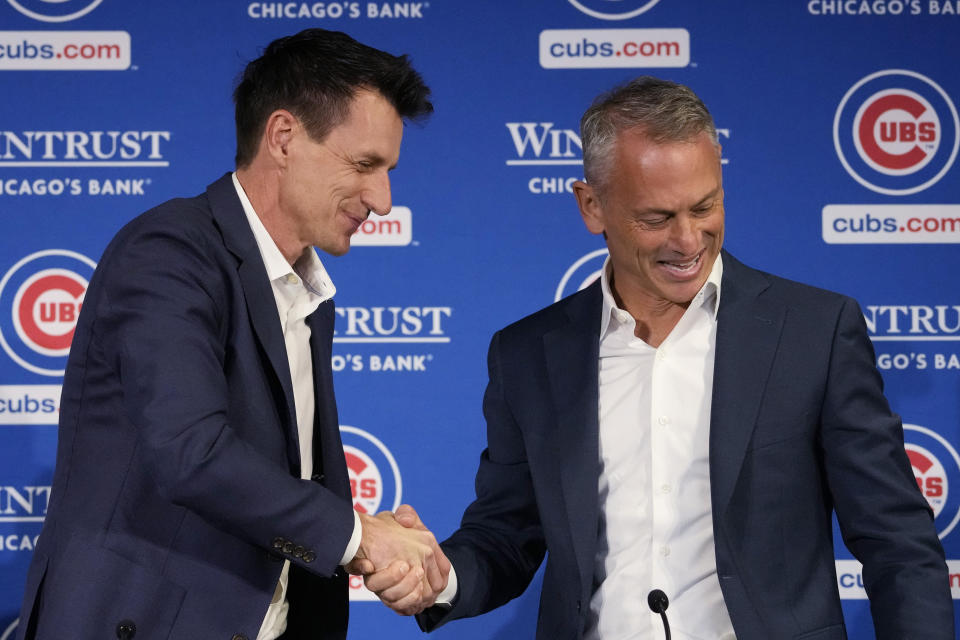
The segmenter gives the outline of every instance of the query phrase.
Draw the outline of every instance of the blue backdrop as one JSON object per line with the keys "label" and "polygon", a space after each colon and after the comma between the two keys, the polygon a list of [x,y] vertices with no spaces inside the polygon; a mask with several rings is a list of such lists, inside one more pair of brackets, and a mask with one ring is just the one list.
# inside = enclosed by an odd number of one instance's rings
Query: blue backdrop
{"label": "blue backdrop", "polygon": [[[960,3],[956,0],[803,0],[719,2],[704,0],[583,0],[366,2],[0,0],[0,626],[0,640],[13,636],[29,557],[44,517],[54,459],[59,386],[77,310],[93,267],[114,231],[136,214],[171,197],[195,194],[234,165],[231,93],[236,75],[271,39],[313,26],[336,29],[394,53],[408,52],[434,91],[436,113],[427,124],[408,127],[393,183],[395,210],[387,220],[366,223],[347,257],[323,258],[339,290],[334,367],[346,452],[359,508],[373,511],[411,502],[441,538],[453,530],[472,493],[473,474],[485,437],[479,402],[486,379],[485,350],[492,331],[579,288],[601,265],[603,243],[583,228],[568,184],[582,175],[578,118],[597,92],[644,72],[691,85],[712,109],[723,142],[728,249],[752,266],[851,295],[862,304],[892,404],[906,424],[906,446],[950,559],[954,599],[960,597],[960,288],[960,171],[957,167]],[[456,623],[434,634],[441,638],[532,638],[539,591],[537,583],[522,598],[481,619]],[[873,631],[856,564],[838,542],[838,576],[852,639],[871,638]],[[350,637],[361,638],[388,631],[411,639],[421,632],[354,589]]]}

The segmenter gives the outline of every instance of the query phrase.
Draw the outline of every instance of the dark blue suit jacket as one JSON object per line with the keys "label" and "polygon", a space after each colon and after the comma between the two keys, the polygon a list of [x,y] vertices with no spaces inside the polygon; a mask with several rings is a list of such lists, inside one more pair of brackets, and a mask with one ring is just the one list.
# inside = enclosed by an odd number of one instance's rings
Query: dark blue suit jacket
{"label": "dark blue suit jacket", "polygon": [[[716,560],[720,586],[739,640],[795,638],[829,640],[846,638],[835,574],[831,513],[836,511],[847,546],[864,565],[864,577],[879,638],[953,639],[953,614],[945,562],[929,509],[917,486],[905,454],[900,420],[889,411],[861,313],[854,300],[751,270],[725,252],[718,323],[710,438],[710,467]],[[459,575],[459,596],[451,612],[433,608],[419,618],[426,630],[452,619],[483,613],[522,593],[548,551],[536,637],[545,640],[575,639],[582,636],[592,590],[598,523],[598,347],[602,298],[598,283],[495,334],[489,352],[489,383],[483,402],[489,437],[476,478],[477,500],[466,510],[461,527],[442,545]],[[636,596],[641,602],[651,585],[638,585]]]}
{"label": "dark blue suit jacket", "polygon": [[136,640],[173,639],[255,638],[274,591],[284,558],[290,560],[291,637],[344,638],[347,620],[347,580],[337,566],[355,525],[340,436],[329,361],[334,313],[329,301],[310,318],[316,392],[315,465],[319,471],[312,482],[299,480],[299,449],[289,368],[275,301],[258,248],[228,174],[196,198],[170,201],[130,222],[109,245],[89,285],[73,341],[63,387],[57,460],[48,514],[29,571],[18,638],[52,639],[114,638],[121,619],[136,624]]}

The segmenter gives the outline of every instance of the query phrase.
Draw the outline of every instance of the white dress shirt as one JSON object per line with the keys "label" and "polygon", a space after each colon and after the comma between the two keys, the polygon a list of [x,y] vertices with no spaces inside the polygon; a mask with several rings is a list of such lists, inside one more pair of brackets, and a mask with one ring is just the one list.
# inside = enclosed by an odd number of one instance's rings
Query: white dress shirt
{"label": "white dress shirt", "polygon": [[[305,319],[322,303],[332,298],[337,291],[315,251],[309,248],[291,267],[257,215],[234,173],[233,183],[258,246],[272,289],[284,338],[294,396],[300,455],[301,480],[310,480],[313,469],[313,435],[315,412],[315,403],[310,343],[311,330]],[[290,562],[284,561],[279,581],[256,640],[272,640],[284,633],[289,607],[286,596]],[[355,523],[353,535],[341,561],[344,565],[353,558],[359,545],[360,531],[359,517],[354,513]]]}
{"label": "white dress shirt", "polygon": [[647,607],[647,593],[656,587],[664,591],[670,600],[668,612],[673,638],[680,640],[733,640],[735,636],[717,578],[712,521],[709,466],[709,427],[722,263],[718,255],[709,278],[663,343],[656,349],[634,335],[636,323],[629,313],[617,307],[610,288],[609,257],[601,275],[603,298],[599,352],[599,439],[601,463],[599,486],[600,521],[593,590],[585,637],[589,640],[663,639],[662,620]]}

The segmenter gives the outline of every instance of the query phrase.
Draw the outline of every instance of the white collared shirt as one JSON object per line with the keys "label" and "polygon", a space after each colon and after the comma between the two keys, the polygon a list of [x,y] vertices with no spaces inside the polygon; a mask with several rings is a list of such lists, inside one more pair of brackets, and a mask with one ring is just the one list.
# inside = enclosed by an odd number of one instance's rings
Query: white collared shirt
{"label": "white collared shirt", "polygon": [[585,637],[589,640],[655,639],[665,637],[660,616],[651,612],[645,597],[655,587],[665,592],[670,600],[668,612],[673,638],[680,640],[731,640],[735,638],[717,576],[712,523],[709,465],[709,434],[717,320],[723,264],[718,255],[708,279],[663,343],[656,349],[634,335],[636,322],[627,311],[618,308],[611,292],[609,257],[600,276],[603,296],[599,353],[599,436],[601,471],[599,486],[600,523],[593,592]]}
{"label": "white collared shirt", "polygon": [[[332,298],[336,289],[315,251],[311,249],[306,250],[293,266],[289,264],[256,213],[234,173],[231,178],[258,246],[272,289],[284,338],[294,397],[300,456],[301,479],[310,480],[313,469],[313,438],[315,411],[315,401],[310,342],[311,330],[305,319],[322,303]],[[286,596],[290,562],[285,560],[277,587],[256,640],[272,640],[284,633],[289,607]],[[360,535],[359,517],[355,514],[354,532],[340,564],[344,564],[353,558],[359,545]]]}

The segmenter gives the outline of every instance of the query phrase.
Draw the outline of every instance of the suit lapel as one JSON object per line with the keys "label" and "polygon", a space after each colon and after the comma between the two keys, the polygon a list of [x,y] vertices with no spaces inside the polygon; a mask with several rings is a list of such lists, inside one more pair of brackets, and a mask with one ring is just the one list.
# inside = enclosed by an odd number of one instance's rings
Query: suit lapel
{"label": "suit lapel", "polygon": [[710,465],[712,504],[715,515],[722,515],[732,495],[756,420],[769,374],[778,345],[786,311],[781,304],[764,301],[761,294],[770,284],[761,273],[748,268],[724,251],[721,299],[718,317],[710,432]]}
{"label": "suit lapel", "polygon": [[559,446],[559,471],[561,488],[582,583],[592,579],[598,528],[598,487],[599,477],[598,370],[599,331],[602,296],[598,280],[580,295],[570,300],[566,307],[567,322],[544,334],[543,340],[553,407],[556,415]]}
{"label": "suit lapel", "polygon": [[273,374],[282,391],[283,405],[278,406],[278,412],[284,424],[288,459],[292,466],[299,466],[299,449],[292,386],[283,335],[277,315],[277,306],[259,250],[233,184],[231,175],[228,174],[207,187],[207,194],[213,215],[222,233],[225,245],[238,260],[238,274],[243,290],[248,313],[257,339],[266,356]]}

